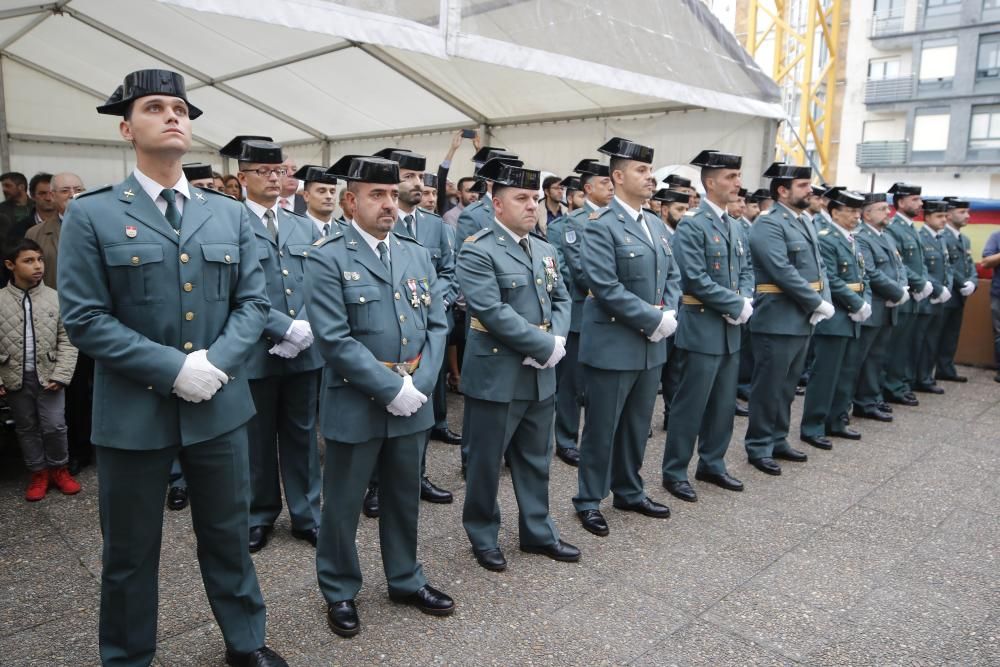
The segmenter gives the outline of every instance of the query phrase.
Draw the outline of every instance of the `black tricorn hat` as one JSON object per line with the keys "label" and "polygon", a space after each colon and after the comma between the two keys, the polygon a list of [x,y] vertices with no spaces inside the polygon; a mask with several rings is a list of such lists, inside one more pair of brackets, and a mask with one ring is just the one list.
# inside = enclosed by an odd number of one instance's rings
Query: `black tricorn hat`
{"label": "black tricorn hat", "polygon": [[782,162],[775,162],[763,173],[763,177],[768,178],[781,180],[812,179],[812,170],[810,166],[789,165]]}
{"label": "black tricorn hat", "polygon": [[742,162],[742,156],[720,152],[712,149],[702,151],[690,161],[690,164],[706,169],[740,169]]}
{"label": "black tricorn hat", "polygon": [[887,197],[885,193],[864,193],[865,206],[878,203],[882,203],[887,201]]}
{"label": "black tricorn hat", "polygon": [[748,195],[749,194],[747,189],[745,188],[739,188],[737,196],[740,198],[746,199]]}
{"label": "black tricorn hat", "polygon": [[333,175],[328,173],[325,167],[314,165],[304,165],[293,174],[294,177],[307,183],[315,182],[333,185],[337,184],[337,178]]}
{"label": "black tricorn hat", "polygon": [[274,142],[255,139],[249,139],[241,142],[238,153],[234,155],[227,155],[227,157],[232,157],[240,162],[245,162],[265,164],[280,164],[285,160],[280,146]]}
{"label": "black tricorn hat", "polygon": [[98,113],[110,115],[123,116],[131,103],[142,97],[153,95],[164,95],[181,98],[188,105],[188,114],[191,120],[198,118],[203,112],[188,100],[183,76],[173,71],[156,69],[147,69],[133,72],[125,76],[123,84],[118,86],[106,102],[96,108]]}
{"label": "black tricorn hat", "polygon": [[759,188],[752,193],[752,198],[756,200],[758,203],[762,201],[773,199],[768,188]]}
{"label": "black tricorn hat", "polygon": [[590,158],[579,161],[573,171],[582,175],[587,175],[603,177],[610,177],[610,168],[606,165],[600,164],[597,159]]}
{"label": "black tricorn hat", "polygon": [[211,165],[204,163],[196,162],[198,163],[187,163],[182,165],[182,169],[185,177],[188,181],[214,178],[213,170]]}
{"label": "black tricorn hat", "polygon": [[473,155],[472,160],[476,165],[481,165],[494,158],[501,157],[517,160],[518,156],[504,148],[487,146],[483,146]]}
{"label": "black tricorn hat", "polygon": [[245,141],[254,140],[272,142],[272,137],[259,135],[237,135],[219,150],[220,156],[238,160],[242,150],[242,145]]}
{"label": "black tricorn hat", "polygon": [[890,194],[903,196],[914,195],[920,195],[922,192],[922,187],[918,185],[914,185],[901,182],[896,182],[886,191]]}
{"label": "black tricorn hat", "polygon": [[371,156],[348,155],[343,157],[331,166],[327,171],[331,175],[344,180],[379,184],[398,185],[400,181],[399,172],[399,164],[392,160]]}
{"label": "black tricorn hat", "polygon": [[577,191],[582,190],[582,185],[580,177],[573,175],[569,175],[563,179],[560,183],[567,191],[571,190],[575,190]]}
{"label": "black tricorn hat", "polygon": [[681,203],[690,204],[690,194],[676,190],[663,188],[665,189],[660,189],[650,198],[653,200],[659,201],[663,203]]}
{"label": "black tricorn hat", "polygon": [[677,187],[684,187],[689,188],[693,186],[691,180],[676,174],[670,174],[663,180],[668,186]]}
{"label": "black tricorn hat", "polygon": [[949,202],[945,200],[925,200],[923,203],[923,211],[925,218],[928,213],[946,212],[949,208]]}
{"label": "black tricorn hat", "polygon": [[476,193],[482,196],[487,193],[486,181],[478,177],[474,182],[472,186],[469,187],[468,191],[472,193]]}
{"label": "black tricorn hat", "polygon": [[422,180],[423,186],[435,189],[439,188],[438,187],[438,175],[426,172],[422,174]]}
{"label": "black tricorn hat", "polygon": [[398,148],[385,148],[373,154],[374,156],[398,162],[400,169],[405,169],[424,172],[426,165],[426,158],[422,155],[406,149]]}
{"label": "black tricorn hat", "polygon": [[848,190],[844,187],[840,186],[835,186],[825,191],[822,196],[840,205],[850,208],[858,209],[863,208],[866,202],[864,195],[857,192]]}
{"label": "black tricorn hat", "polygon": [[491,181],[495,184],[510,187],[533,190],[538,190],[541,186],[541,179],[539,170],[525,169],[519,161],[514,162],[501,159],[492,159],[483,165],[478,172],[479,178]]}
{"label": "black tricorn hat", "polygon": [[631,160],[651,164],[653,161],[654,149],[640,144],[630,140],[619,137],[613,137],[597,150],[602,153],[617,158]]}
{"label": "black tricorn hat", "polygon": [[955,209],[970,208],[971,204],[969,200],[953,196],[947,196],[949,197],[944,197],[944,201],[948,202],[948,209]]}

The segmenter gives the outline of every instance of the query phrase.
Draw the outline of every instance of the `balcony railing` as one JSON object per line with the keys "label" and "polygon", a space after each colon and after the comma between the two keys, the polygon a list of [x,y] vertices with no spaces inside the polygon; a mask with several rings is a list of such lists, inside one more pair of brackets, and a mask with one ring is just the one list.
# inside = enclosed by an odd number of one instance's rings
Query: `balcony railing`
{"label": "balcony railing", "polygon": [[869,79],[866,83],[864,100],[866,104],[890,103],[914,98],[914,75],[909,76],[880,79]]}
{"label": "balcony railing", "polygon": [[858,144],[856,150],[856,164],[860,167],[893,166],[906,164],[907,160],[907,151],[908,143],[905,139],[897,141],[867,141]]}
{"label": "balcony railing", "polygon": [[873,38],[901,33],[905,30],[905,16],[902,9],[895,9],[890,11],[878,12],[872,14],[869,35]]}

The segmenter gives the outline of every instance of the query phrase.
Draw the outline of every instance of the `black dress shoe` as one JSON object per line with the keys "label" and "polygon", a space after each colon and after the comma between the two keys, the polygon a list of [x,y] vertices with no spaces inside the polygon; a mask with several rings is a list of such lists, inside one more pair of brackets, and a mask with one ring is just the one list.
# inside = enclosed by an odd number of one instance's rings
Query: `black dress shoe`
{"label": "black dress shoe", "polygon": [[893,413],[893,409],[889,403],[885,401],[880,401],[875,404],[876,408],[881,411],[891,415]]}
{"label": "black dress shoe", "polygon": [[580,456],[578,448],[568,447],[556,447],[556,454],[562,461],[571,466],[578,468]]}
{"label": "black dress shoe", "polygon": [[772,458],[768,457],[756,459],[749,459],[749,463],[762,472],[770,475],[777,476],[782,474],[782,470],[779,464]]}
{"label": "black dress shoe", "polygon": [[638,513],[653,518],[665,519],[670,517],[670,511],[668,506],[656,502],[652,500],[647,496],[637,503],[633,504],[628,504],[615,500],[612,505],[619,510]]}
{"label": "black dress shoe", "polygon": [[294,538],[305,541],[315,547],[317,546],[318,528],[314,528],[302,530],[292,528],[291,534]]}
{"label": "black dress shoe", "polygon": [[453,494],[449,491],[440,488],[435,485],[425,476],[421,480],[420,495],[421,499],[428,502],[438,504],[448,504],[453,502]]}
{"label": "black dress shoe", "polygon": [[507,566],[507,562],[500,548],[494,548],[482,550],[473,549],[474,555],[479,565],[488,570],[497,572],[504,571]]}
{"label": "black dress shoe", "polygon": [[249,538],[248,545],[250,554],[258,552],[265,547],[268,541],[268,536],[272,527],[264,526],[254,526],[249,529]]}
{"label": "black dress shoe", "polygon": [[681,481],[663,479],[663,486],[670,494],[686,502],[697,502],[697,495],[694,489],[687,480],[679,480]]}
{"label": "black dress shoe", "polygon": [[226,664],[234,667],[288,667],[288,663],[278,654],[267,646],[265,646],[248,653],[237,653],[229,649],[226,650]]}
{"label": "black dress shoe", "polygon": [[795,395],[798,396],[804,396],[806,391],[805,387],[803,386],[797,386],[795,390]]}
{"label": "black dress shoe", "polygon": [[951,376],[940,376],[940,375],[935,378],[936,380],[952,382],[960,383],[964,383],[968,382],[968,378],[964,376],[957,375]]}
{"label": "black dress shoe", "polygon": [[919,401],[909,393],[900,396],[890,395],[886,396],[886,401],[893,404],[897,404],[912,407],[919,406]]}
{"label": "black dress shoe", "polygon": [[737,401],[735,408],[735,416],[745,417],[749,417],[749,411],[748,406],[741,403]]}
{"label": "black dress shoe", "polygon": [[562,562],[578,562],[581,554],[578,548],[559,539],[555,543],[544,546],[527,546],[523,545],[520,547],[521,551],[528,553],[544,555],[554,560]]}
{"label": "black dress shoe", "polygon": [[577,515],[580,520],[583,527],[589,532],[595,535],[603,537],[609,535],[609,528],[605,518],[600,510],[592,509],[577,511]]}
{"label": "black dress shoe", "polygon": [[81,470],[91,464],[91,459],[82,457],[71,457],[68,462],[67,467],[71,475],[75,477],[79,474]]}
{"label": "black dress shoe", "polygon": [[1000,383],[1000,372],[998,372],[994,377],[994,381]]}
{"label": "black dress shoe", "polygon": [[186,489],[182,487],[170,487],[168,492],[167,503],[168,510],[179,511],[187,507],[188,503],[188,495]]}
{"label": "black dress shoe", "polygon": [[855,406],[853,409],[853,416],[863,418],[884,422],[893,422],[893,416],[877,408],[864,408],[860,406]]}
{"label": "black dress shoe", "polygon": [[808,457],[805,453],[790,447],[788,449],[780,452],[774,452],[772,457],[776,459],[780,459],[795,462],[804,462],[808,460]]}
{"label": "black dress shoe", "polygon": [[918,384],[913,387],[914,391],[922,393],[926,393],[940,395],[945,393],[944,389],[933,384]]}
{"label": "black dress shoe", "polygon": [[398,596],[389,595],[394,602],[415,606],[423,613],[436,616],[446,616],[452,614],[455,608],[455,602],[447,595],[426,584],[410,595]]}
{"label": "black dress shoe", "polygon": [[[833,444],[829,439],[823,436],[816,436],[800,435],[800,440],[817,448],[825,450],[832,450]],[[776,453],[775,458],[780,458]]]}
{"label": "black dress shoe", "polygon": [[726,473],[717,474],[705,471],[697,471],[695,476],[696,480],[710,483],[727,490],[739,492],[743,491],[744,487],[743,483],[739,480]]}
{"label": "black dress shoe", "polygon": [[665,415],[663,422],[662,427],[664,431],[668,430],[669,419],[669,415]]}
{"label": "black dress shoe", "polygon": [[369,486],[364,497],[362,510],[365,516],[372,518],[379,518],[378,485],[374,484]]}
{"label": "black dress shoe", "polygon": [[828,431],[827,436],[853,440],[862,440],[862,434],[858,431],[847,427],[841,429]]}
{"label": "black dress shoe", "polygon": [[430,439],[440,441],[450,445],[460,445],[462,441],[462,436],[451,431],[449,427],[442,429],[432,429],[430,432]]}
{"label": "black dress shoe", "polygon": [[328,605],[327,617],[328,623],[332,631],[339,636],[347,638],[357,635],[360,630],[360,623],[356,607],[353,600],[345,600]]}

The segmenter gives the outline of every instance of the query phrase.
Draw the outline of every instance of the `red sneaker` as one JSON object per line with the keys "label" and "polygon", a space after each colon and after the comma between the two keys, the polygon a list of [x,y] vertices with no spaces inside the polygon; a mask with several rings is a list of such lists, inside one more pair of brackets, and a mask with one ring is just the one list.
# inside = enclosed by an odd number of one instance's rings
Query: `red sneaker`
{"label": "red sneaker", "polygon": [[32,473],[28,487],[25,495],[25,499],[30,502],[40,501],[46,496],[49,485],[49,472],[46,470]]}
{"label": "red sneaker", "polygon": [[67,467],[64,466],[59,468],[50,469],[50,482],[54,485],[65,495],[72,495],[78,493],[81,489],[80,485],[69,473]]}

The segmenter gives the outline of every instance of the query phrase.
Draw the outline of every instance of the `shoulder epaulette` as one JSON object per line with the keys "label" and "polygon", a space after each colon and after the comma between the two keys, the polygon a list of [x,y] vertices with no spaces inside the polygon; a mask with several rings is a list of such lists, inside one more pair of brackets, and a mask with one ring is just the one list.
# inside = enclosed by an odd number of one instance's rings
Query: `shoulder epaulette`
{"label": "shoulder epaulette", "polygon": [[393,235],[397,240],[401,240],[413,243],[417,245],[424,246],[420,242],[413,238],[405,234],[398,234],[393,231]]}
{"label": "shoulder epaulette", "polygon": [[334,231],[329,235],[315,241],[311,244],[315,247],[322,247],[326,244],[330,242],[335,240],[342,239],[344,235],[342,231]]}
{"label": "shoulder epaulette", "polygon": [[223,192],[216,190],[213,188],[203,188],[198,186],[194,186],[200,190],[204,192],[225,197],[234,201],[238,201],[236,198]]}
{"label": "shoulder epaulette", "polygon": [[545,236],[541,235],[541,234],[534,230],[533,230],[529,232],[529,235],[547,243],[548,242]]}
{"label": "shoulder epaulette", "polygon": [[486,227],[479,230],[475,233],[465,239],[464,243],[474,243],[484,237],[488,235],[493,233],[492,227]]}
{"label": "shoulder epaulette", "polygon": [[818,233],[819,236],[825,236],[829,234],[830,230],[827,228],[822,228]]}
{"label": "shoulder epaulette", "polygon": [[434,211],[423,208],[418,206],[417,210],[426,215],[431,216],[435,218],[442,219],[442,217]]}
{"label": "shoulder epaulette", "polygon": [[107,191],[112,189],[114,185],[105,185],[98,188],[85,191],[76,195],[74,198],[81,198],[92,195],[98,193]]}

